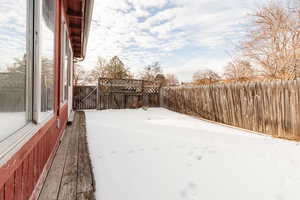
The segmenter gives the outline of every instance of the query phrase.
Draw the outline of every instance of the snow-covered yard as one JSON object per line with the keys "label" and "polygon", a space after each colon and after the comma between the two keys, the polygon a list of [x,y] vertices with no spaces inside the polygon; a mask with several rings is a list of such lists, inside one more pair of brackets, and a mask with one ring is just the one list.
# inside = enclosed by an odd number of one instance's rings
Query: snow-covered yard
{"label": "snow-covered yard", "polygon": [[160,108],[153,108],[146,111],[142,109],[134,110],[120,110],[86,111],[89,148],[96,181],[96,199],[113,200],[243,200],[300,200],[300,147],[299,143],[272,138],[267,136],[263,136],[207,122]]}

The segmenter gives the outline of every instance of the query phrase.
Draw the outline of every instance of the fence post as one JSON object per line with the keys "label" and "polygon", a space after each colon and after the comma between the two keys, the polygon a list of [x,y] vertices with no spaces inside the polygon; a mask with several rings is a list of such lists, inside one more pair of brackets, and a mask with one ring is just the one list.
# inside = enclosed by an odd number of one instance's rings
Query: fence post
{"label": "fence post", "polygon": [[96,93],[97,97],[96,98],[96,108],[98,111],[100,106],[99,105],[100,100],[99,99],[99,84],[97,84],[96,88],[97,86]]}
{"label": "fence post", "polygon": [[160,87],[159,90],[159,105],[160,107],[164,107],[164,106],[163,103],[164,105],[163,98],[163,87]]}
{"label": "fence post", "polygon": [[146,106],[145,103],[144,89],[144,80],[142,80],[141,83],[142,97],[142,106]]}
{"label": "fence post", "polygon": [[98,78],[97,87],[97,100],[96,105],[97,103],[96,108],[98,110],[100,110],[100,104],[99,106],[100,102],[100,98],[99,100],[100,97],[99,92],[100,78]]}

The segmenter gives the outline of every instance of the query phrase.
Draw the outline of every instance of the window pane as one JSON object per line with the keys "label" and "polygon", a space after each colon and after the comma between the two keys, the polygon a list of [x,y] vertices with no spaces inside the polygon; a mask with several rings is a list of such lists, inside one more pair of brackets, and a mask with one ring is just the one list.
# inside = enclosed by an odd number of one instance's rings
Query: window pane
{"label": "window pane", "polygon": [[41,52],[40,50],[41,58],[41,112],[44,113],[50,112],[53,110],[54,102],[54,38],[55,16],[54,11],[55,5],[53,0],[41,0],[42,4],[41,18],[40,23],[41,23],[40,46]]}
{"label": "window pane", "polygon": [[64,23],[63,22],[61,26],[62,28],[62,41],[61,45],[62,51],[61,70],[61,93],[60,95],[62,104],[67,99],[66,96],[66,87],[67,77],[66,79],[67,74],[66,69],[67,71],[67,44],[67,35],[66,28]]}
{"label": "window pane", "polygon": [[26,0],[1,0],[0,9],[1,16],[0,25],[0,128],[0,142],[27,124],[26,109],[26,73],[27,67],[26,40],[27,2]]}
{"label": "window pane", "polygon": [[65,46],[64,67],[63,72],[64,70],[64,85],[63,83],[64,87],[64,100],[67,100],[68,98],[68,88],[67,84],[68,80],[68,72],[69,62],[68,64],[69,59],[68,59],[70,55],[69,56],[69,51],[68,44],[69,46],[67,35],[64,36],[66,36],[65,39]]}

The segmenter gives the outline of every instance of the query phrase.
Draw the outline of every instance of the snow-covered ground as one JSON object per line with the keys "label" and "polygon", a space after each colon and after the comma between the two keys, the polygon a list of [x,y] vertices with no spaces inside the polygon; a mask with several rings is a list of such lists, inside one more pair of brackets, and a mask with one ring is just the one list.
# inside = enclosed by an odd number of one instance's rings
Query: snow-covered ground
{"label": "snow-covered ground", "polygon": [[24,126],[25,126],[26,122],[25,116],[25,112],[0,112],[0,142],[7,137],[12,134],[16,131]]}
{"label": "snow-covered ground", "polygon": [[160,108],[154,108],[146,111],[142,109],[134,110],[120,110],[86,111],[89,147],[96,181],[96,193],[97,199],[112,200],[241,200],[300,200],[300,147],[299,143],[272,138],[267,136],[263,136],[207,122]]}

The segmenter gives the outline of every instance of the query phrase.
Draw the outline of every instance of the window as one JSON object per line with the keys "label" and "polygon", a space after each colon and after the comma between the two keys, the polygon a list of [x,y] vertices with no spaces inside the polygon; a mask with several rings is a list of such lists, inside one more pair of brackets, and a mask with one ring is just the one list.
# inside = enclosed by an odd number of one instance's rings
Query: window
{"label": "window", "polygon": [[33,36],[29,28],[31,20],[27,18],[27,15],[31,13],[29,3],[32,1],[20,0],[1,0],[0,11],[2,15],[0,22],[0,128],[0,142],[1,142],[8,137],[26,125],[31,119],[31,111],[30,104],[32,99],[30,98],[31,94],[30,88],[31,80],[30,80],[32,69],[30,62],[31,48],[31,43]]}
{"label": "window", "polygon": [[67,47],[68,61],[67,77],[67,86],[71,87],[72,85],[72,76],[73,60],[73,56],[71,46],[70,40],[68,40],[67,45],[68,43]]}
{"label": "window", "polygon": [[64,88],[64,100],[66,101],[68,98],[68,79],[69,59],[70,57],[68,37],[66,37],[65,40],[65,47],[64,68],[63,67],[64,75],[64,80],[63,84]]}
{"label": "window", "polygon": [[51,0],[41,0],[40,11],[40,23],[39,46],[39,50],[40,56],[39,60],[41,75],[40,81],[41,87],[40,93],[41,98],[40,103],[41,107],[40,108],[41,114],[40,119],[44,117],[48,113],[52,113],[54,104],[54,77],[55,73],[54,60],[54,46],[55,42],[54,38],[55,32],[55,1]]}

